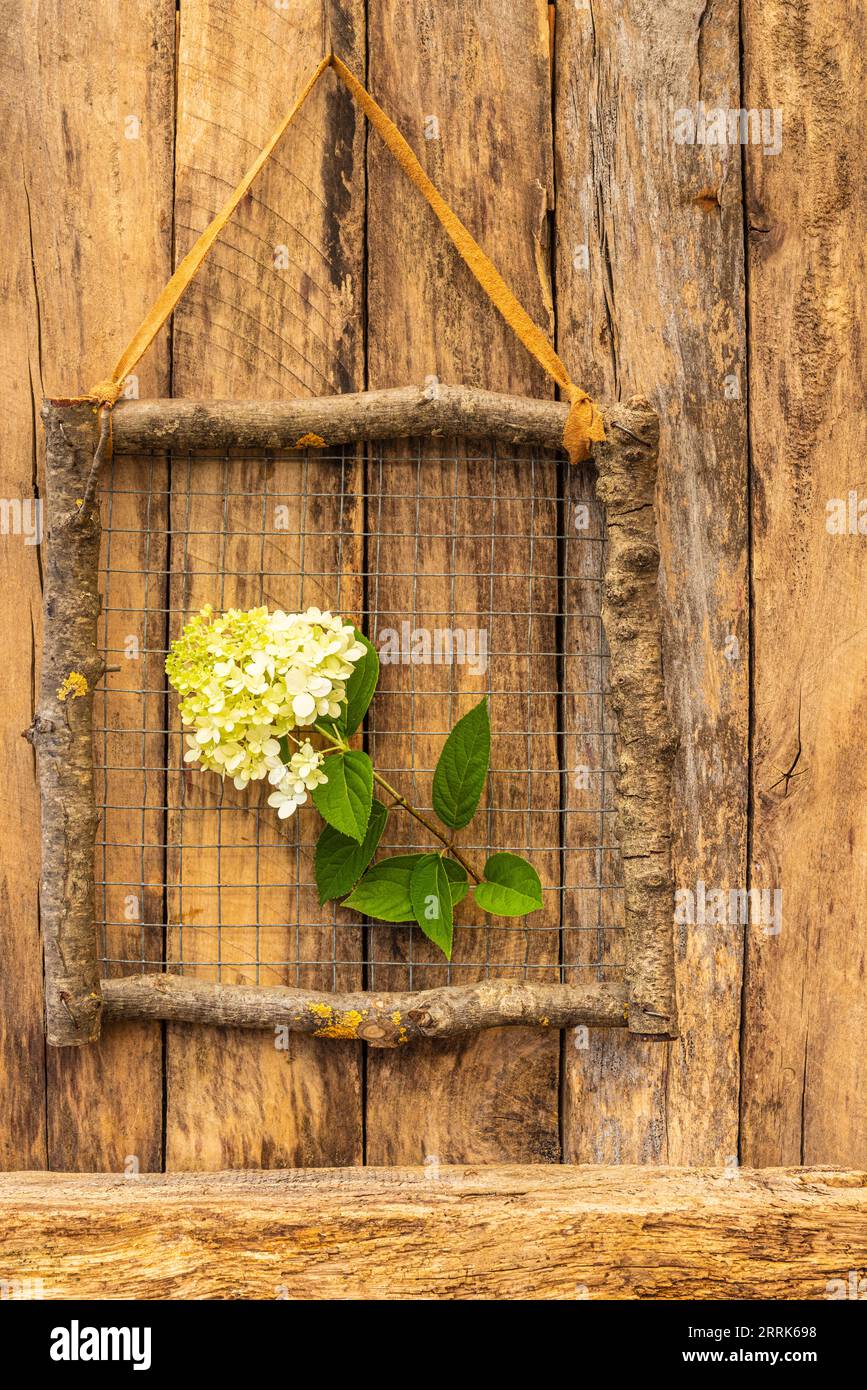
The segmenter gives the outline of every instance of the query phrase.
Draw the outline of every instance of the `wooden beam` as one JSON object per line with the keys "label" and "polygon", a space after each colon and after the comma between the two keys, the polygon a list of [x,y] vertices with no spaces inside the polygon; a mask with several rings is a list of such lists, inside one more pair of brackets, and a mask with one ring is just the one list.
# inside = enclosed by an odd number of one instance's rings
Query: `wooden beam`
{"label": "wooden beam", "polygon": [[45,1299],[555,1299],[826,1299],[831,1288],[861,1266],[867,1237],[867,1174],[827,1169],[726,1170],[548,1166],[454,1167],[283,1170],[138,1175],[11,1173],[0,1178],[0,1266],[7,1281],[40,1278]]}
{"label": "wooden beam", "polygon": [[555,1028],[579,1026],[626,1026],[626,990],[617,984],[559,985],[495,981],[402,993],[366,991],[349,994],[326,993],[279,986],[227,985],[170,974],[152,974],[102,981],[105,1016],[116,1018],[144,1018],[255,1029],[284,1027],[290,1031],[327,1039],[360,1039],[379,1047],[398,1047],[419,1038],[462,1038],[488,1028],[510,1026]]}

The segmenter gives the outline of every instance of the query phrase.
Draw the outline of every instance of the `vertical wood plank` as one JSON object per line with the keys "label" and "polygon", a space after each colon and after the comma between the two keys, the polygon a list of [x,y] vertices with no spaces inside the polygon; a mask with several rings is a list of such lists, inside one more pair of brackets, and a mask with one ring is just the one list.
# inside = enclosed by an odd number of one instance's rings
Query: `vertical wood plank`
{"label": "vertical wood plank", "polygon": [[[731,889],[745,884],[748,644],[743,274],[740,147],[674,143],[674,113],[682,107],[739,105],[738,7],[734,0],[704,6],[685,0],[658,7],[587,0],[557,7],[555,116],[557,212],[556,298],[560,350],[580,384],[600,395],[645,394],[662,416],[659,505],[664,599],[668,613],[664,664],[680,746],[673,799],[675,883],[696,892],[698,881]],[[674,1044],[643,1043],[632,1037],[597,1034],[582,1051],[567,1043],[564,1094],[564,1158],[579,1162],[718,1162],[737,1154],[742,935],[738,927],[683,925],[676,940],[681,1038]]]}
{"label": "vertical wood plank", "polygon": [[[174,319],[174,393],[179,396],[280,397],[357,389],[363,386],[362,306],[364,182],[362,121],[346,92],[327,73],[215,246]],[[177,255],[184,255],[263,144],[329,43],[359,70],[364,68],[364,11],[360,0],[292,0],[286,6],[257,5],[243,19],[220,0],[190,0],[181,7],[177,147]],[[168,1029],[167,1167],[175,1168],[359,1163],[362,1140],[360,1046],[324,1047],[308,1039],[293,1039],[289,1053],[276,1050],[274,1036],[175,1026]],[[293,511],[299,504],[283,497],[278,465],[252,459],[195,464],[194,488],[211,494],[187,511],[184,461],[173,462],[173,516],[178,529],[203,532],[187,541],[199,579],[185,589],[177,578],[181,546],[174,560],[173,606],[259,602],[264,478]],[[227,837],[247,851],[196,854],[195,845],[222,843],[212,779],[190,774],[188,806],[199,808],[183,863],[173,861],[169,906],[180,907],[177,882],[181,868],[194,884],[226,877],[218,908],[229,924],[249,919],[258,862],[249,817],[229,811]],[[280,569],[333,570],[333,530],[358,531],[359,503],[340,513],[340,498],[320,495],[311,514],[298,516],[298,533],[269,539],[269,557]],[[315,907],[315,895],[298,892],[276,906],[272,919],[290,923],[289,929],[266,924],[261,946],[290,962],[305,950],[290,922]],[[258,863],[259,872],[312,882],[309,841],[316,828],[308,816],[298,852],[276,835]],[[250,934],[239,927],[225,934],[227,978],[249,978]],[[193,888],[184,894],[181,916],[192,925],[217,921],[218,895]],[[291,609],[301,596],[296,580],[268,580],[264,601]],[[325,494],[334,489],[335,464],[313,462],[305,474],[308,491]],[[184,932],[197,958],[214,960],[216,932]],[[250,573],[223,590],[217,577],[221,566]],[[302,601],[337,606],[306,582]],[[232,499],[228,521],[220,494],[240,487],[251,495]]]}
{"label": "vertical wood plank", "polygon": [[[101,2],[76,15],[60,4],[41,5],[36,16],[24,5],[6,30],[4,93],[16,102],[23,159],[2,212],[18,315],[4,370],[18,448],[8,454],[20,476],[10,492],[30,492],[40,473],[42,440],[36,428],[40,395],[75,393],[106,374],[125,339],[170,271],[174,46],[174,5],[168,0],[148,0],[130,10]],[[8,1161],[16,1167],[45,1161],[42,1112],[47,1114],[47,1159],[52,1167],[120,1169],[131,1154],[143,1169],[158,1168],[161,1150],[162,1074],[160,1028],[139,1024],[109,1031],[98,1046],[47,1054],[47,1108],[42,1081],[41,963],[35,898],[36,876],[26,870],[39,839],[37,807],[31,786],[32,766],[17,740],[7,751],[21,797],[10,798],[4,850],[11,854],[4,925],[13,945],[2,976],[10,993],[2,1008],[4,1037],[14,1050],[0,1071],[11,1095]],[[38,552],[4,542],[3,553],[18,569],[3,586],[10,630],[21,633],[21,598],[29,593],[34,650],[31,671],[5,668],[14,690],[29,698],[39,639]],[[168,388],[166,343],[161,344],[141,369],[141,393],[158,394]],[[111,61],[92,66],[94,32]]]}
{"label": "vertical wood plank", "polygon": [[750,321],[750,418],[754,555],[755,718],[751,860],[755,887],[782,891],[780,933],[756,927],[749,931],[743,1070],[743,1154],[749,1164],[832,1163],[840,1155],[856,1165],[867,1158],[867,1103],[861,1042],[867,1023],[864,977],[867,952],[867,826],[864,813],[867,761],[863,732],[867,695],[867,482],[865,478],[864,377],[865,253],[863,103],[863,41],[850,6],[809,0],[797,7],[749,0],[745,6],[745,105],[782,116],[782,148],[773,154],[751,144],[747,160]]}
{"label": "vertical wood plank", "polygon": [[[23,151],[23,158],[0,206],[0,220],[6,252],[0,265],[0,288],[4,309],[4,331],[0,338],[0,379],[6,408],[5,445],[0,462],[0,489],[6,511],[0,546],[0,606],[5,633],[18,632],[19,641],[10,643],[2,674],[4,717],[2,744],[8,791],[0,806],[0,958],[5,962],[0,977],[0,1111],[6,1119],[0,1130],[0,1169],[43,1168],[47,1163],[41,943],[38,918],[38,873],[21,873],[39,836],[39,809],[33,749],[19,735],[30,723],[36,699],[35,662],[41,638],[42,570],[37,529],[43,440],[39,412],[43,389],[43,358],[40,323],[42,304],[36,266],[46,250],[41,239],[34,246],[30,198],[33,185],[45,184],[46,172],[27,136],[34,127],[33,112],[22,99],[21,73],[32,73],[37,57],[26,38],[25,4],[20,0],[4,28],[0,50],[0,119],[11,146]],[[37,86],[32,80],[23,87],[28,93]]]}
{"label": "vertical wood plank", "polygon": [[[453,4],[432,14],[423,6],[378,0],[368,5],[371,91],[397,123],[442,193],[476,236],[537,322],[550,327],[547,224],[551,178],[550,76],[547,5],[529,0],[508,10],[488,0],[469,11]],[[368,300],[369,383],[372,388],[422,382],[426,376],[543,396],[551,389],[453,252],[436,220],[375,137],[369,137]],[[371,1163],[552,1160],[558,1157],[558,1039],[539,1031],[483,1034],[460,1047],[437,1044],[368,1057],[367,1156]],[[540,690],[552,689],[548,634],[536,630],[527,644],[527,620],[507,615],[529,609],[526,571],[530,536],[537,525],[541,547],[550,546],[551,518],[534,522],[529,501],[530,462],[497,467],[497,531],[515,534],[515,582],[500,577],[491,628],[492,674],[505,721],[500,730],[525,728],[526,708],[501,694],[537,677]],[[427,499],[421,524],[412,488],[390,499],[387,530],[403,536],[380,567],[422,575],[415,597],[427,624],[434,610],[486,614],[468,565],[455,562],[453,587],[447,578],[449,557],[432,534],[449,531],[455,463],[420,462],[425,498],[443,493],[442,507]],[[409,701],[383,701],[377,714],[377,760],[404,769],[412,752],[418,767],[432,769],[443,739],[405,737],[412,715]],[[492,756],[515,768],[525,767],[530,743],[539,762],[536,795],[557,800],[559,780],[556,739],[495,737]],[[465,472],[462,526],[473,531],[472,516],[490,530],[493,460],[489,457]],[[468,693],[452,703],[455,716],[474,702],[464,673],[416,669],[420,690],[442,689],[450,678]],[[378,600],[398,615],[412,604],[406,584],[379,574]],[[416,718],[424,730],[446,727],[449,699],[421,699]],[[506,798],[491,816],[491,836],[514,834],[518,801]],[[530,964],[557,964],[556,933],[538,933],[550,943]],[[518,660],[512,670],[498,651],[522,650],[538,646],[538,661]],[[543,815],[529,817],[529,835],[544,844]],[[453,442],[423,450],[426,459],[447,456]],[[539,708],[531,714],[532,728],[554,727]],[[423,799],[430,782],[420,776],[418,790]],[[545,607],[546,593],[534,593],[534,604]],[[505,932],[494,937],[507,950]]]}

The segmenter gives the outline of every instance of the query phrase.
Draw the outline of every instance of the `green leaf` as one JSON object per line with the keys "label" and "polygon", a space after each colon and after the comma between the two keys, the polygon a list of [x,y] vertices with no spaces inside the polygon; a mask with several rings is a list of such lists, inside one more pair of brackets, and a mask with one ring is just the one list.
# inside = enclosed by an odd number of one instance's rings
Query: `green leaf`
{"label": "green leaf", "polygon": [[439,947],[446,959],[451,960],[453,929],[453,909],[450,878],[440,854],[428,854],[421,857],[412,874],[410,885],[410,896],[415,919],[426,936]]}
{"label": "green leaf", "polygon": [[352,675],[347,683],[347,704],[343,717],[345,735],[351,735],[360,727],[371,701],[379,679],[380,667],[378,653],[368,638],[356,629],[356,637],[366,646],[367,654],[356,664]]}
{"label": "green leaf", "polygon": [[452,902],[454,907],[466,897],[469,886],[466,870],[458,862],[449,858],[443,858],[444,868],[449,879]]}
{"label": "green leaf", "polygon": [[361,844],[327,824],[323,829],[316,844],[315,875],[321,904],[350,892],[372,860],[384,831],[388,813],[383,804],[374,798],[365,836]]}
{"label": "green leaf", "polygon": [[355,633],[357,640],[365,646],[366,654],[354,666],[352,674],[346,682],[346,701],[339,716],[333,719],[321,719],[316,722],[344,739],[357,731],[370,704],[378,682],[380,667],[378,653],[367,637],[356,628]]}
{"label": "green leaf", "polygon": [[373,798],[373,769],[369,757],[360,749],[330,755],[325,761],[325,770],[329,781],[316,787],[312,792],[313,803],[328,824],[360,844],[364,839],[369,821]]}
{"label": "green leaf", "polygon": [[[380,920],[399,923],[411,922],[415,920],[410,892],[410,884],[414,870],[424,855],[414,854],[386,858],[378,861],[369,868],[342,905]],[[466,894],[468,888],[465,870],[454,861],[445,858],[443,862],[450,887],[453,905],[460,901]]]}
{"label": "green leaf", "polygon": [[392,922],[408,922],[414,920],[410,889],[411,876],[422,855],[408,855],[386,858],[372,865],[342,905],[380,920]]}
{"label": "green leaf", "polygon": [[493,855],[487,860],[484,871],[484,881],[474,888],[475,901],[484,911],[499,916],[523,916],[542,907],[542,886],[536,870],[525,859],[510,853],[502,852]]}
{"label": "green leaf", "polygon": [[477,809],[485,783],[490,757],[491,732],[486,696],[480,702],[456,723],[446,741],[436,767],[433,782],[433,806],[436,813],[445,824],[454,829],[460,829],[467,825]]}

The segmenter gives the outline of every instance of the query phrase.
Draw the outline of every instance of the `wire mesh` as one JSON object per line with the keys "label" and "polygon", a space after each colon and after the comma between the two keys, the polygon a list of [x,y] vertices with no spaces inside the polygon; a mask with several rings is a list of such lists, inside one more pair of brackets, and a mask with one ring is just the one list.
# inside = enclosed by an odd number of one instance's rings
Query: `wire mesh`
{"label": "wire mesh", "polygon": [[[607,697],[607,655],[600,615],[604,551],[602,519],[589,474],[541,451],[508,452],[497,442],[415,440],[305,453],[117,458],[106,477],[103,495],[101,647],[110,669],[94,709],[98,809],[97,884],[101,961],[110,976],[168,968],[210,979],[322,989],[412,989],[489,977],[547,982],[621,979],[624,965],[622,876],[613,823],[613,720]],[[467,899],[457,908],[454,959],[448,964],[417,927],[365,921],[334,904],[319,905],[312,855],[321,821],[309,806],[284,823],[267,804],[267,784],[244,789],[183,764],[184,734],[164,672],[165,653],[186,620],[207,602],[219,609],[265,604],[294,612],[314,604],[361,625],[381,653],[381,679],[362,736],[376,768],[420,809],[431,812],[433,768],[452,723],[487,692],[492,725],[491,770],[480,811],[456,842],[480,870],[489,852],[512,849],[533,861],[544,886],[544,908],[524,919],[488,919]],[[379,852],[410,852],[436,843],[401,809],[392,807]]]}

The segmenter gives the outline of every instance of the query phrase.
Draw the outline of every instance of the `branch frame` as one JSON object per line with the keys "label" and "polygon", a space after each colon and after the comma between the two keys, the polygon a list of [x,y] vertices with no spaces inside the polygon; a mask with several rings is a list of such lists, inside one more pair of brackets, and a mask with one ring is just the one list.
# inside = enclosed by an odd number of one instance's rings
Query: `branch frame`
{"label": "branch frame", "polygon": [[103,1018],[177,1020],[250,1028],[282,1027],[325,1039],[358,1038],[380,1047],[399,1047],[417,1038],[459,1038],[484,1028],[504,1026],[611,1026],[663,1041],[676,1036],[671,849],[671,771],[676,746],[665,700],[661,659],[662,615],[658,586],[659,554],[655,507],[659,430],[657,416],[642,397],[602,407],[607,439],[592,450],[597,495],[604,506],[608,558],[603,583],[602,622],[609,646],[611,702],[618,719],[615,823],[623,861],[627,963],[625,984],[556,985],[498,981],[397,994],[370,992],[340,995],[287,988],[208,983],[168,973],[99,980],[93,847],[97,829],[93,753],[93,692],[105,668],[97,647],[100,522],[97,480],[103,458],[148,450],[301,449],[375,440],[451,435],[559,450],[569,407],[566,403],[439,385],[285,401],[120,401],[107,418],[86,402],[47,400],[41,409],[46,431],[46,550],[42,665],[39,700],[27,737],[35,749],[42,808],[42,861],[40,896],[45,972],[46,1038],[52,1046],[82,1045],[98,1039]]}

